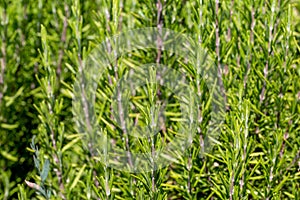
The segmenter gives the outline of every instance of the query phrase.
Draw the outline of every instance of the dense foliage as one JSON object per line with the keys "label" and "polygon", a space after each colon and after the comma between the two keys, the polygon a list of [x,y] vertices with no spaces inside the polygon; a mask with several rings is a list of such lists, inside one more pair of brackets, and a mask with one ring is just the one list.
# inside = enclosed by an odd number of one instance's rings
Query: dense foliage
{"label": "dense foliage", "polygon": [[[157,0],[110,0],[81,1],[77,0],[58,1],[52,0],[0,0],[0,185],[0,199],[184,199],[300,199],[300,2],[284,0],[207,1]],[[141,173],[133,173],[108,167],[104,162],[98,162],[97,157],[82,141],[83,133],[76,128],[72,110],[73,86],[82,63],[96,46],[108,37],[132,29],[146,27],[166,28],[191,36],[209,54],[218,70],[218,77],[222,79],[221,92],[226,101],[226,109],[222,115],[224,121],[219,130],[216,144],[205,155],[201,155],[210,111],[203,108],[203,119],[196,130],[193,142],[184,155],[180,156],[170,164],[159,169]],[[174,56],[156,49],[136,51],[117,60],[117,70],[109,70],[98,82],[95,107],[97,122],[101,128],[118,146],[132,150],[149,152],[160,148],[166,138],[175,137],[179,128],[178,121],[182,120],[178,110],[178,99],[170,103],[166,123],[159,134],[152,137],[141,139],[136,144],[132,138],[127,138],[124,127],[118,126],[113,117],[111,97],[119,79],[129,73],[131,68],[137,69],[141,63],[161,63],[190,73],[192,88],[205,90],[205,86],[197,81],[196,70],[191,63],[177,62]],[[153,102],[149,96],[156,96],[157,88],[152,85],[147,88],[137,88],[135,96],[128,104],[142,115],[140,123],[146,124],[153,117],[148,107]],[[160,88],[163,97],[172,95],[164,88]],[[204,105],[211,103],[208,96],[202,98]]]}

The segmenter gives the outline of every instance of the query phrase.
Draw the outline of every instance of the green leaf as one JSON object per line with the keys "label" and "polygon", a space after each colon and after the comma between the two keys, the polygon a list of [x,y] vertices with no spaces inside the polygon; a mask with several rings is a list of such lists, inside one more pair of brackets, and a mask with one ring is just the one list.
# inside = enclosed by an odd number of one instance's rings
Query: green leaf
{"label": "green leaf", "polygon": [[18,123],[14,124],[9,124],[3,123],[2,122],[1,127],[5,129],[12,130],[18,128],[19,124]]}
{"label": "green leaf", "polygon": [[46,159],[41,173],[41,178],[42,182],[46,182],[45,181],[48,175],[50,168],[50,163],[48,159]]}
{"label": "green leaf", "polygon": [[70,142],[63,147],[62,149],[62,153],[63,153],[70,148],[72,148],[72,146],[78,142],[81,138],[82,137],[78,137],[75,139],[71,140],[71,142]]}
{"label": "green leaf", "polygon": [[5,151],[1,151],[1,155],[5,158],[11,161],[16,162],[18,161],[18,158]]}
{"label": "green leaf", "polygon": [[72,191],[72,190],[77,184],[81,176],[84,171],[85,167],[86,169],[86,164],[84,164],[79,171],[77,175],[73,181],[72,185],[70,187],[70,191]]}

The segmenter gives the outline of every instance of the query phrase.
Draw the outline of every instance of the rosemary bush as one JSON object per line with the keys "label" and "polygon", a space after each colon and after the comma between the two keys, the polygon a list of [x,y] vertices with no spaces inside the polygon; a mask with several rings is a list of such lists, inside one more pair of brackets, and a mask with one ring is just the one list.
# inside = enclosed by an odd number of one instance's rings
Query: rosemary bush
{"label": "rosemary bush", "polygon": [[[102,0],[88,1],[70,0],[64,1],[26,0],[18,1],[0,0],[0,195],[0,199],[300,199],[300,2],[291,0],[199,1]],[[149,27],[159,32],[153,40],[154,47],[124,52],[119,56],[113,38],[129,31]],[[163,30],[170,30],[190,37],[205,53],[192,62],[183,55],[164,51]],[[218,91],[216,97],[202,78],[196,63],[207,59],[216,69],[214,74]],[[188,143],[187,148],[179,145],[164,157],[170,162],[164,165],[155,162],[155,154],[175,139]],[[115,58],[106,63],[107,68],[97,77],[98,71],[88,71],[87,65],[92,55]],[[222,121],[213,132],[215,138],[208,127],[214,116],[213,103],[220,104],[225,109],[217,115]],[[187,89],[182,89],[177,76],[158,66],[164,66],[185,74]],[[133,153],[146,153],[149,165],[137,162]],[[118,149],[129,153],[108,163],[109,156],[118,155]],[[131,37],[131,41],[123,41],[125,46],[135,42],[141,42],[145,39]],[[176,42],[181,50],[185,48],[179,37],[168,38]],[[163,85],[156,82],[162,79],[171,85]],[[131,85],[139,80],[143,80],[145,84]],[[140,138],[132,132],[145,134]],[[141,65],[147,66],[149,70],[143,71]],[[218,95],[223,101],[214,102]],[[105,44],[103,49],[98,49],[100,44]],[[144,133],[149,132],[159,132],[154,135]],[[102,65],[98,59],[92,61]],[[87,83],[94,83],[91,89]]]}

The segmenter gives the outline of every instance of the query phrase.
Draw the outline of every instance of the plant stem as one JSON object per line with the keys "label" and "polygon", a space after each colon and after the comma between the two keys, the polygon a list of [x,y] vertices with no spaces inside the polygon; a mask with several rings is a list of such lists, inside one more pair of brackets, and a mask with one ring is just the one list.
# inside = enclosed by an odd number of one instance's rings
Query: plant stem
{"label": "plant stem", "polygon": [[[6,49],[7,25],[3,26],[4,29],[2,37],[2,43],[1,48],[2,58],[0,58],[0,62],[1,66],[0,70],[0,110],[1,112],[1,107],[2,99],[4,95],[3,93],[4,83],[4,74],[6,67],[6,58],[7,54]],[[7,17],[6,8],[3,9],[2,18],[3,21],[6,25]]]}
{"label": "plant stem", "polygon": [[254,36],[255,20],[255,12],[254,5],[252,5],[251,16],[251,22],[250,37],[250,41],[251,47],[249,48],[250,50],[249,56],[250,56],[249,60],[247,62],[247,69],[246,74],[244,78],[244,91],[246,94],[247,88],[247,86],[248,76],[250,72],[252,63],[252,50],[250,49],[254,48]]}
{"label": "plant stem", "polygon": [[227,31],[227,41],[230,41],[231,39],[231,29],[232,19],[234,4],[234,0],[231,0],[230,10],[229,21],[229,25]]}
{"label": "plant stem", "polygon": [[66,47],[66,33],[68,25],[68,19],[70,15],[69,8],[69,7],[65,2],[64,6],[65,16],[64,18],[62,31],[61,36],[61,47],[59,51],[59,55],[57,69],[56,73],[57,75],[58,83],[60,83],[60,79],[62,67],[62,62],[64,54],[64,50]]}
{"label": "plant stem", "polygon": [[264,78],[263,87],[260,96],[260,102],[261,104],[264,100],[266,95],[265,96],[266,85],[266,81],[268,77],[269,69],[269,63],[270,57],[273,51],[272,50],[273,32],[275,9],[275,0],[273,0],[271,8],[271,19],[269,21],[269,29],[268,50],[268,58],[267,58],[264,70]]}
{"label": "plant stem", "polygon": [[[215,14],[216,12],[215,21],[215,28],[216,44],[216,48],[217,62],[217,66],[218,74],[217,72],[219,87],[220,85],[221,90],[224,100],[224,102],[227,102],[227,99],[223,82],[222,77],[221,61],[220,50],[220,32],[218,15],[219,11],[219,0],[215,0]],[[228,109],[227,105],[226,108],[227,109]]]}

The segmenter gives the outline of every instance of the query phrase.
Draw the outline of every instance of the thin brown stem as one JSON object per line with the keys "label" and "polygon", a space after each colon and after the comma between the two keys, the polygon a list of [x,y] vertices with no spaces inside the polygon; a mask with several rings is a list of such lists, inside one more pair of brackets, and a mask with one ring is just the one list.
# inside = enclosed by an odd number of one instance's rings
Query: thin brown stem
{"label": "thin brown stem", "polygon": [[[122,102],[122,93],[120,83],[118,82],[120,78],[118,72],[119,72],[118,59],[117,51],[115,48],[113,52],[111,52],[112,50],[110,49],[111,47],[110,41],[108,41],[108,48],[109,53],[114,53],[115,61],[114,66],[115,80],[117,83],[117,99],[119,119],[121,127],[122,133],[122,137],[124,137],[125,142],[125,146],[127,153],[127,159],[130,167],[132,168],[133,166],[132,156],[130,151],[129,138],[129,134],[127,130],[127,128],[124,110]],[[115,28],[122,28],[122,26],[120,20],[122,20],[121,14],[118,20],[118,27]],[[110,14],[108,13],[105,15],[107,16],[107,20],[110,20]],[[122,9],[123,3],[120,4],[122,5],[118,8],[121,9]]]}
{"label": "thin brown stem", "polygon": [[250,73],[252,61],[252,52],[251,48],[254,48],[254,36],[255,20],[255,10],[252,4],[251,17],[251,21],[250,38],[250,43],[251,45],[249,54],[250,57],[247,63],[247,69],[246,74],[244,78],[244,90],[246,93],[247,82],[249,73]]}
{"label": "thin brown stem", "polygon": [[[153,164],[151,172],[152,186],[152,192],[155,192],[156,190],[155,178],[155,174],[154,163]],[[155,156],[155,148],[153,139],[152,137],[151,141],[152,139],[151,144],[152,160],[153,163],[154,161],[153,160]]]}
{"label": "thin brown stem", "polygon": [[161,0],[158,0],[156,4],[157,10],[157,28],[159,32],[159,34],[157,38],[157,54],[156,63],[159,64],[161,60],[162,49],[162,45],[163,45],[161,36],[162,32],[163,23],[162,16],[162,4]]}
{"label": "thin brown stem", "polygon": [[62,66],[62,61],[64,54],[64,50],[66,47],[66,33],[68,25],[68,19],[70,15],[69,8],[67,4],[65,2],[64,8],[65,12],[65,16],[64,18],[62,32],[61,36],[61,40],[62,44],[60,49],[59,51],[59,55],[57,69],[56,73],[57,73],[58,80],[59,82],[61,74]]}
{"label": "thin brown stem", "polygon": [[[276,18],[276,22],[274,26],[274,33],[278,32],[277,31],[278,26],[280,25],[281,19],[280,12],[279,14]],[[278,0],[277,4],[278,8],[279,10],[280,8],[281,0]]]}
{"label": "thin brown stem", "polygon": [[[81,88],[82,95],[81,95],[83,106],[84,113],[85,117],[85,123],[87,127],[87,131],[90,133],[92,133],[94,131],[92,125],[93,127],[93,122],[91,122],[91,117],[89,113],[89,103],[87,99],[87,96],[85,92],[84,88]],[[84,78],[83,65],[80,50],[79,48],[78,53],[79,69],[81,79],[80,82],[83,83],[84,83],[83,76]],[[89,141],[88,143],[88,147],[92,157],[94,157],[95,156],[92,141]],[[99,187],[99,183],[96,177],[97,175],[96,171],[94,169],[93,171],[94,179],[94,183],[96,187]],[[82,87],[82,85],[79,86]]]}
{"label": "thin brown stem", "polygon": [[220,45],[219,26],[218,14],[219,10],[219,0],[216,0],[215,5],[216,18],[215,19],[215,25],[216,31],[215,29],[216,43],[216,52],[217,58],[218,72],[218,76],[220,80],[222,77],[221,71],[220,56]]}
{"label": "thin brown stem", "polygon": [[123,17],[122,12],[124,8],[124,5],[123,0],[120,0],[120,7],[119,5],[120,15],[118,21],[118,30],[121,31],[122,31],[122,27]]}
{"label": "thin brown stem", "polygon": [[191,186],[191,175],[192,171],[191,173],[192,167],[192,159],[191,150],[189,150],[190,152],[189,151],[188,163],[187,167],[188,173],[187,190],[188,194],[191,194],[192,191]]}
{"label": "thin brown stem", "polygon": [[[62,169],[61,162],[56,152],[58,152],[55,136],[55,133],[53,128],[54,126],[51,120],[48,125],[49,125],[51,141],[52,141],[52,145],[55,152],[53,153],[53,157],[54,161],[57,166],[54,170],[58,179],[59,187],[60,189],[59,194],[60,192],[60,197],[65,200],[66,198],[64,194],[65,189],[62,176]],[[52,115],[54,114],[51,106],[49,104],[49,109],[50,115]],[[48,83],[48,88],[51,92],[52,89],[49,81]]]}
{"label": "thin brown stem", "polygon": [[6,45],[3,39],[2,44],[1,50],[2,56],[2,58],[0,58],[1,69],[0,74],[0,104],[1,106],[3,96],[4,96],[3,92],[4,78],[4,73],[6,66],[6,47],[5,47]]}
{"label": "thin brown stem", "polygon": [[232,171],[230,178],[230,182],[229,195],[229,199],[232,200],[233,199],[234,191],[234,171]]}
{"label": "thin brown stem", "polygon": [[[2,37],[2,42],[1,49],[2,57],[0,59],[1,68],[0,69],[1,70],[0,73],[0,107],[1,109],[1,104],[3,96],[4,96],[3,92],[4,78],[4,74],[6,67],[6,58],[7,54],[6,49],[6,41],[7,27],[5,26],[3,26],[4,29]],[[3,9],[2,18],[3,21],[5,21],[7,20],[7,16],[6,9]]]}
{"label": "thin brown stem", "polygon": [[[77,11],[76,10],[74,14],[76,19],[76,27],[75,31],[76,31],[75,35],[77,36],[76,39],[78,45],[77,56],[78,62],[79,64],[78,69],[79,67],[80,80],[81,100],[83,104],[84,118],[85,116],[86,131],[92,134],[92,135],[96,133],[93,127],[94,123],[94,122],[89,112],[90,104],[90,102],[88,102],[88,97],[86,94],[84,87],[85,83],[84,78],[85,78],[84,67],[82,59],[81,50],[81,33],[79,29],[79,25],[82,20],[82,16],[80,14],[80,9],[78,8],[79,12]],[[89,138],[88,145],[89,152],[90,152],[92,157],[96,156],[95,155],[93,147],[93,142],[91,138]],[[99,183],[96,177],[97,177],[97,173],[95,169],[93,169],[93,179],[94,183],[97,188],[99,187]],[[65,6],[66,17],[67,17],[68,7]],[[64,37],[63,33],[61,37]],[[96,199],[100,200],[100,197]],[[67,20],[66,18],[64,19]]]}
{"label": "thin brown stem", "polygon": [[[220,36],[219,19],[218,20],[219,13],[219,0],[216,0],[215,3],[215,11],[216,15],[215,20],[215,31],[216,43],[216,48],[217,64],[217,68],[218,74],[217,72],[219,86],[220,86],[223,97],[225,102],[227,102],[227,96],[226,98],[225,88],[222,79],[222,71],[221,64],[220,47]],[[226,109],[230,109],[227,107],[226,105]]]}
{"label": "thin brown stem", "polygon": [[[236,60],[238,69],[239,67],[240,69],[241,63],[240,65],[241,60],[240,62],[241,58],[240,54],[238,54]],[[241,45],[239,44],[241,43],[240,38],[238,35],[237,38],[238,36],[237,41],[238,39],[237,46],[239,50]]]}
{"label": "thin brown stem", "polygon": [[[126,123],[125,119],[123,106],[122,101],[122,93],[120,87],[120,85],[117,85],[117,95],[118,109],[119,119],[121,124],[121,128],[123,135],[123,136],[125,140],[125,144],[127,152],[128,162],[131,168],[133,167],[132,157],[131,155],[129,142],[129,138],[127,130]],[[117,71],[116,73],[116,79],[117,77]]]}
{"label": "thin brown stem", "polygon": [[289,50],[289,42],[291,34],[291,9],[289,6],[288,11],[288,20],[286,29],[287,31],[285,46],[285,50],[284,65],[284,73],[286,73],[287,63],[287,58]]}
{"label": "thin brown stem", "polygon": [[[163,5],[161,0],[158,0],[156,3],[157,15],[157,24],[158,34],[156,40],[157,45],[157,49],[156,64],[158,65],[161,63],[162,51],[163,42],[162,39],[163,17],[162,13],[163,7]],[[150,135],[149,137],[149,142],[151,142],[151,153],[152,159],[151,157],[152,166],[151,173],[152,189],[153,195],[156,191],[155,168],[154,158],[156,153],[155,152],[155,147],[154,140]],[[157,72],[156,78],[161,81],[161,72]],[[157,92],[157,96],[159,97],[161,93],[158,88]]]}
{"label": "thin brown stem", "polygon": [[265,65],[264,72],[264,78],[263,87],[260,96],[260,103],[262,103],[265,99],[266,93],[266,87],[269,70],[269,61],[270,57],[273,53],[272,48],[273,35],[274,25],[273,19],[275,14],[275,10],[274,5],[272,5],[271,12],[271,18],[269,22],[269,30],[268,35],[269,33],[268,46],[268,57]]}
{"label": "thin brown stem", "polygon": [[231,0],[230,10],[229,19],[229,25],[227,31],[227,41],[230,41],[231,39],[231,29],[232,19],[234,4],[234,0]]}
{"label": "thin brown stem", "polygon": [[[231,2],[229,14],[229,24],[227,30],[227,37],[226,39],[228,43],[231,39],[231,29],[232,19],[234,4],[234,0],[231,0]],[[227,62],[224,67],[223,74],[226,75],[229,73],[229,68]]]}

